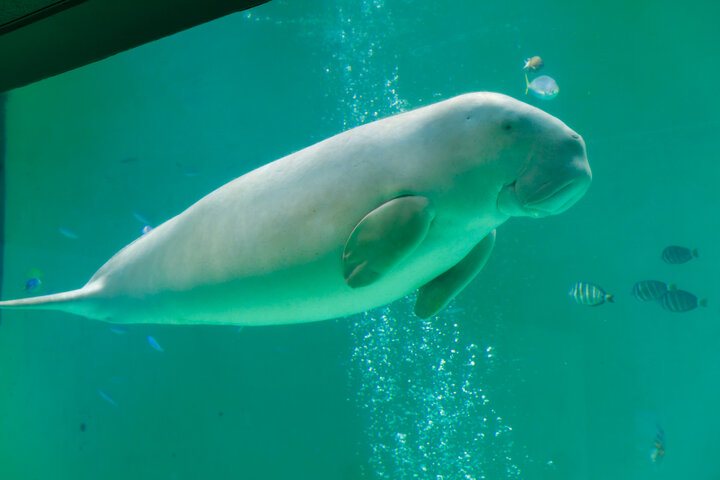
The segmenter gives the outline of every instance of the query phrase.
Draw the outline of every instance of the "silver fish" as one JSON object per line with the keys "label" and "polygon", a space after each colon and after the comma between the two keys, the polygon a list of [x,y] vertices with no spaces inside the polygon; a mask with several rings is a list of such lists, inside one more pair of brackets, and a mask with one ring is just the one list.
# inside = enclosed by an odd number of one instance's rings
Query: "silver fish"
{"label": "silver fish", "polygon": [[707,303],[706,299],[699,299],[693,294],[689,292],[681,290],[668,290],[660,299],[661,304],[664,309],[671,312],[686,312],[694,309],[700,306],[706,307]]}
{"label": "silver fish", "polygon": [[669,289],[668,285],[664,282],[653,280],[643,280],[635,283],[632,290],[632,294],[639,300],[643,301],[656,300],[660,299]]}
{"label": "silver fish", "polygon": [[669,264],[679,264],[688,262],[693,258],[698,258],[698,250],[679,246],[667,246],[662,253],[662,260]]}
{"label": "silver fish", "polygon": [[575,283],[568,293],[579,305],[597,306],[607,302],[612,303],[614,302],[613,295],[607,293],[600,287],[593,284],[580,281],[580,282]]}
{"label": "silver fish", "polygon": [[553,99],[559,92],[559,87],[554,79],[546,75],[542,75],[536,78],[531,83],[529,80],[526,73],[525,77],[526,79],[526,95],[530,90],[534,96],[540,99],[547,100]]}

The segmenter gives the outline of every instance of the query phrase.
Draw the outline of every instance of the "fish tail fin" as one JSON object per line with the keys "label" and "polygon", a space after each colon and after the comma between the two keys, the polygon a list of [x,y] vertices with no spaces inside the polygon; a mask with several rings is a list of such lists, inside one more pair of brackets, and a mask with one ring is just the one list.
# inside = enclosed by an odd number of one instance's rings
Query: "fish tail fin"
{"label": "fish tail fin", "polygon": [[699,300],[698,304],[703,307],[707,307],[707,299],[704,298]]}
{"label": "fish tail fin", "polygon": [[696,248],[692,250],[692,256],[696,258],[699,256],[698,251],[698,249]]}
{"label": "fish tail fin", "polygon": [[73,313],[84,314],[85,308],[82,308],[82,300],[88,298],[100,288],[98,286],[86,286],[80,289],[30,298],[0,301],[0,309],[39,309],[63,311]]}
{"label": "fish tail fin", "polygon": [[525,95],[529,94],[528,93],[530,84],[527,73],[525,73],[526,86]]}
{"label": "fish tail fin", "polygon": [[605,300],[610,303],[615,303],[614,299],[614,295],[610,294],[606,294],[605,296]]}

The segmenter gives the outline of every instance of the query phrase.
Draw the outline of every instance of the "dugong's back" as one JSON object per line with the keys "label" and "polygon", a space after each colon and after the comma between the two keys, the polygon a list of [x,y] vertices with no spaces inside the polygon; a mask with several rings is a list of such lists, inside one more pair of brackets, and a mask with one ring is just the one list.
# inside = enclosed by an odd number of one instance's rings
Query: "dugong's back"
{"label": "dugong's back", "polygon": [[[279,323],[317,319],[319,307],[324,310],[323,317],[330,318],[373,306],[367,303],[381,295],[385,303],[407,292],[385,286],[385,293],[371,287],[364,295],[357,295],[343,281],[341,260],[343,245],[359,220],[376,206],[396,196],[398,191],[426,190],[437,177],[424,175],[423,160],[431,161],[433,155],[412,139],[427,117],[419,110],[353,129],[259,168],[225,185],[123,249],[106,263],[88,282],[88,288],[98,290],[86,301],[84,314],[116,322],[191,323]],[[331,305],[319,306],[329,296],[347,297]]]}

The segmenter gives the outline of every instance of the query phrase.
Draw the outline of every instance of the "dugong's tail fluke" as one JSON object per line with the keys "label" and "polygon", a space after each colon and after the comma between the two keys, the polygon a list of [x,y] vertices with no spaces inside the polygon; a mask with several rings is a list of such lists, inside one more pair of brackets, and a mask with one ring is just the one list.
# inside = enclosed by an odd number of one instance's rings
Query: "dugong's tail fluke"
{"label": "dugong's tail fluke", "polygon": [[74,313],[78,311],[79,300],[87,298],[95,289],[85,287],[80,289],[42,296],[14,300],[0,301],[0,309],[35,309],[56,310],[70,312]]}

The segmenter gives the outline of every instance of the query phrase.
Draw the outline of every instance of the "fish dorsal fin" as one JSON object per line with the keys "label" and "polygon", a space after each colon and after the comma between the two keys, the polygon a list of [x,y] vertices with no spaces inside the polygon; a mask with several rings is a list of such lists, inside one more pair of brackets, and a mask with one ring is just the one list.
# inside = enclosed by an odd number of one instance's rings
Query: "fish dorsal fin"
{"label": "fish dorsal fin", "polygon": [[379,279],[416,249],[425,237],[435,214],[427,198],[420,196],[402,196],[384,203],[367,214],[356,226],[346,242],[343,253],[343,273],[345,281],[351,288],[363,287],[371,284]]}
{"label": "fish dorsal fin", "polygon": [[420,288],[415,306],[415,314],[421,318],[427,318],[438,313],[460,292],[461,292],[482,269],[488,260],[494,246],[496,234],[494,229],[482,240],[456,265]]}

